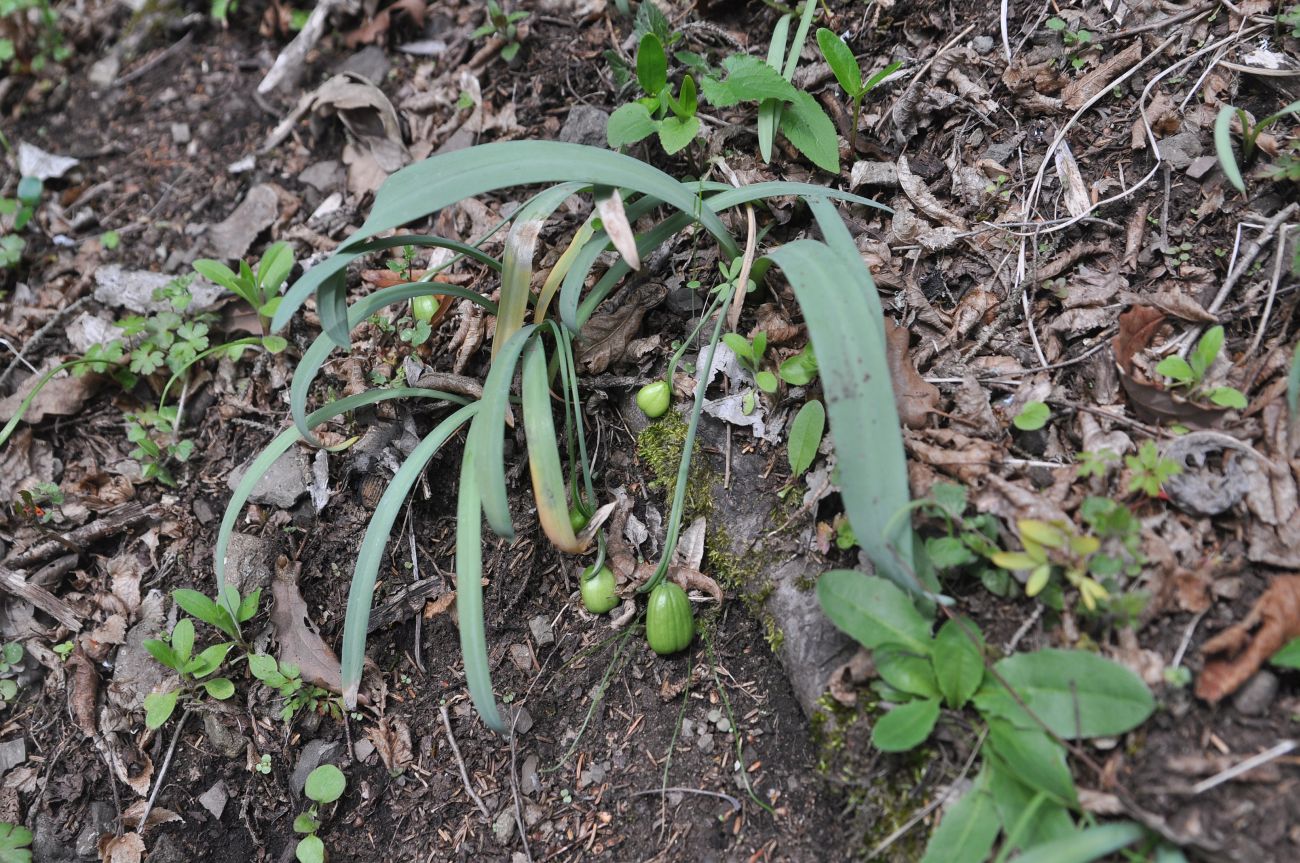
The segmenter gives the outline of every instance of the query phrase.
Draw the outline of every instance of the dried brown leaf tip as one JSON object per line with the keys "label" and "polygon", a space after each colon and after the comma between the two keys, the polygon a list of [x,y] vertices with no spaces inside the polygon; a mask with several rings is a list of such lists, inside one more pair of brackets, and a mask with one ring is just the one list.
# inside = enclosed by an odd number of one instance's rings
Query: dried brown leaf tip
{"label": "dried brown leaf tip", "polygon": [[1233,693],[1275,653],[1290,640],[1300,635],[1300,576],[1278,576],[1259,598],[1245,619],[1220,633],[1203,646],[1202,652],[1207,655],[1223,655],[1227,658],[1208,662],[1197,681],[1195,695],[1213,704]]}

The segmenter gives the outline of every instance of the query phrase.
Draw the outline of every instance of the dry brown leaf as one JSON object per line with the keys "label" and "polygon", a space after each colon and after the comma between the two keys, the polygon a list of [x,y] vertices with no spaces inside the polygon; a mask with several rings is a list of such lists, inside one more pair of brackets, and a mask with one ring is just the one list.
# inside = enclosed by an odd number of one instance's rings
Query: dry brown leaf
{"label": "dry brown leaf", "polygon": [[963,377],[962,382],[954,397],[953,415],[961,418],[968,427],[984,436],[991,437],[1001,436],[1003,429],[992,409],[987,390],[979,384],[974,375],[968,374]]}
{"label": "dry brown leaf", "polygon": [[667,296],[667,290],[662,284],[646,283],[630,289],[616,303],[612,312],[593,315],[583,329],[582,335],[578,342],[577,360],[587,374],[600,374],[624,358],[629,344],[639,329],[646,311],[658,305]]}
{"label": "dry brown leaf", "polygon": [[890,319],[885,319],[887,359],[897,408],[901,420],[906,427],[914,429],[923,428],[927,423],[929,415],[936,409],[939,398],[939,390],[918,374],[909,354],[910,330],[896,324]]}
{"label": "dry brown leaf", "polygon": [[119,836],[109,833],[100,837],[98,847],[101,863],[141,863],[145,850],[145,845],[142,837],[138,833],[130,832]]}
{"label": "dry brown leaf", "polygon": [[[397,0],[393,4],[380,11],[373,17],[354,30],[344,34],[344,41],[347,49],[355,49],[358,45],[379,43],[385,38],[395,19],[400,13],[410,16],[416,28],[423,27],[427,7],[426,0]],[[372,82],[378,84],[383,82]]]}
{"label": "dry brown leaf", "polygon": [[958,231],[965,231],[968,227],[967,222],[959,216],[945,208],[936,197],[932,194],[922,178],[912,172],[907,156],[900,156],[898,160],[898,172],[899,184],[905,194],[924,214],[932,219],[943,223]]}
{"label": "dry brown leaf", "polygon": [[1208,656],[1224,654],[1227,658],[1208,662],[1197,680],[1195,694],[1206,702],[1215,703],[1234,692],[1288,641],[1300,635],[1300,575],[1275,576],[1269,587],[1259,598],[1245,619],[1223,631],[1205,644],[1201,651]]}
{"label": "dry brown leaf", "polygon": [[[23,421],[29,424],[40,422],[47,416],[70,416],[79,412],[85,403],[100,387],[105,379],[103,375],[88,373],[81,376],[74,376],[65,371],[49,380],[34,398],[23,416]],[[58,365],[58,357],[53,357],[39,367],[39,375],[32,375],[12,394],[0,401],[0,422],[8,422],[18,411],[22,403],[36,387],[46,372]]]}
{"label": "dry brown leaf", "polygon": [[447,591],[447,592],[433,599],[426,601],[423,611],[423,616],[425,620],[429,620],[437,616],[448,612],[454,605],[456,597],[456,591]]}
{"label": "dry brown leaf", "polygon": [[986,488],[975,498],[976,511],[983,513],[992,513],[1008,523],[1014,523],[1020,519],[1034,519],[1047,522],[1059,521],[1069,524],[1071,520],[1052,497],[1052,492],[1068,491],[1068,486],[1062,489],[1036,489],[1010,482],[992,473],[987,478]]}
{"label": "dry brown leaf", "polygon": [[1173,420],[1201,428],[1209,427],[1226,413],[1226,409],[1211,409],[1177,398],[1170,392],[1149,382],[1138,374],[1133,362],[1133,357],[1147,347],[1163,323],[1165,316],[1162,311],[1145,306],[1135,306],[1119,316],[1119,331],[1112,341],[1112,347],[1120,373],[1120,382],[1131,400],[1135,411],[1141,419],[1156,422]]}
{"label": "dry brown leaf", "polygon": [[1135,40],[1127,48],[1081,78],[1070,81],[1062,92],[1062,102],[1066,108],[1072,111],[1076,110],[1093,97],[1110,88],[1113,81],[1122,74],[1132,68],[1142,57],[1144,49],[1141,40]]}
{"label": "dry brown leaf", "polygon": [[183,822],[184,820],[180,815],[166,808],[156,807],[149,809],[145,825],[140,825],[141,818],[145,813],[147,801],[142,799],[136,801],[122,813],[123,824],[143,835],[152,827],[166,823]]}
{"label": "dry brown leaf", "polygon": [[98,731],[97,714],[97,701],[100,679],[94,662],[88,657],[79,645],[69,657],[66,664],[71,674],[71,683],[67,690],[68,710],[75,724],[87,737],[94,738]]}
{"label": "dry brown leaf", "polygon": [[1072,216],[1081,217],[1092,208],[1087,186],[1082,176],[1077,161],[1067,141],[1061,141],[1054,154],[1055,168],[1062,187],[1062,197],[1066,207]]}
{"label": "dry brown leaf", "polygon": [[756,323],[749,336],[751,340],[757,333],[762,332],[766,333],[769,347],[773,347],[787,344],[797,338],[801,332],[801,327],[789,322],[784,314],[772,303],[763,303],[756,311]]}
{"label": "dry brown leaf", "polygon": [[1120,295],[1121,302],[1137,303],[1157,309],[1169,316],[1192,322],[1214,324],[1219,321],[1215,316],[1206,311],[1200,303],[1176,288],[1167,288],[1156,292],[1138,294],[1126,292]]}
{"label": "dry brown leaf", "polygon": [[281,664],[288,663],[299,667],[302,680],[337,693],[341,692],[341,671],[339,661],[333,651],[321,638],[309,619],[307,607],[297,584],[302,565],[290,561],[285,555],[278,558],[272,585],[273,604],[271,619],[279,646],[278,657]]}
{"label": "dry brown leaf", "polygon": [[410,729],[402,719],[385,717],[380,719],[376,726],[370,730],[367,736],[373,744],[386,769],[395,774],[405,769],[412,761],[412,745]]}
{"label": "dry brown leaf", "polygon": [[923,435],[915,432],[904,433],[905,446],[922,462],[962,481],[968,483],[987,475],[991,466],[999,456],[1000,450],[991,442],[946,429],[928,429]]}
{"label": "dry brown leaf", "polygon": [[1060,333],[1066,335],[1076,335],[1092,331],[1108,326],[1115,316],[1115,311],[1109,308],[1090,307],[1069,309],[1052,320],[1047,329],[1052,332]]}
{"label": "dry brown leaf", "polygon": [[34,438],[31,428],[23,428],[12,436],[7,446],[0,450],[0,501],[6,503],[16,500],[20,491],[30,490],[39,484],[53,482],[55,463],[52,446],[48,442]]}

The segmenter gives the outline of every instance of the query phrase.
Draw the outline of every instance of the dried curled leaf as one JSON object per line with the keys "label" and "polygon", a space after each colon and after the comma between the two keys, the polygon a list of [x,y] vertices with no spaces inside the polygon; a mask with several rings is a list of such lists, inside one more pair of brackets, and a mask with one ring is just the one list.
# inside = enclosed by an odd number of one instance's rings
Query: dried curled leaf
{"label": "dried curled leaf", "polygon": [[301,567],[282,555],[277,560],[272,587],[274,603],[271,618],[279,646],[279,662],[298,666],[302,680],[337,693],[342,691],[340,663],[333,650],[323,641],[310,621],[306,604],[298,587],[298,577]]}
{"label": "dried curled leaf", "polygon": [[1224,655],[1228,658],[1208,662],[1197,681],[1195,695],[1213,704],[1233,693],[1288,641],[1300,635],[1300,575],[1276,576],[1269,587],[1259,598],[1245,619],[1220,633],[1203,646],[1202,652],[1207,655]]}
{"label": "dried curled leaf", "polygon": [[895,400],[900,418],[906,427],[916,429],[925,427],[928,417],[938,406],[939,390],[919,375],[909,355],[910,330],[886,319],[887,358],[895,396]]}

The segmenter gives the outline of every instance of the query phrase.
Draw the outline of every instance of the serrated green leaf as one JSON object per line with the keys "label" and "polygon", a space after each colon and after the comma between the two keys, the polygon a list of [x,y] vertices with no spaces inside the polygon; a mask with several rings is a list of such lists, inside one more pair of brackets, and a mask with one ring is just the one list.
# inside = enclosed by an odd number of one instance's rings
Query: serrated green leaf
{"label": "serrated green leaf", "polygon": [[820,401],[813,400],[805,403],[799,411],[791,425],[789,435],[788,454],[793,474],[796,478],[801,475],[810,467],[816,456],[825,427],[825,409]]}
{"label": "serrated green leaf", "polygon": [[[950,708],[959,709],[965,705],[979,688],[984,678],[985,670],[982,657],[983,639],[978,627],[970,620],[949,620],[942,625],[935,637],[932,653],[933,666],[938,688]],[[978,639],[978,643],[972,642],[972,636]]]}
{"label": "serrated green leaf", "polygon": [[872,730],[871,740],[874,746],[884,752],[899,752],[909,750],[919,745],[929,737],[940,713],[939,699],[921,699],[896,707],[878,719]]}
{"label": "serrated green leaf", "polygon": [[920,654],[928,655],[930,650],[930,623],[917,611],[908,595],[889,581],[852,570],[834,570],[824,573],[818,580],[816,590],[823,611],[836,626],[870,650],[889,644],[900,645]]}
{"label": "serrated green leaf", "polygon": [[648,137],[656,132],[656,124],[646,107],[636,101],[621,106],[611,114],[607,123],[606,135],[609,147],[616,149],[636,143]]}
{"label": "serrated green leaf", "polygon": [[758,58],[744,54],[735,54],[725,59],[721,65],[728,75],[722,81],[707,76],[701,83],[702,96],[714,107],[727,107],[750,101],[756,102],[771,98],[787,101],[795,99],[799,91],[777,71]]}
{"label": "serrated green leaf", "polygon": [[838,174],[840,170],[838,134],[833,122],[815,98],[803,91],[797,91],[781,115],[780,130],[795,147],[817,166],[833,174]]}

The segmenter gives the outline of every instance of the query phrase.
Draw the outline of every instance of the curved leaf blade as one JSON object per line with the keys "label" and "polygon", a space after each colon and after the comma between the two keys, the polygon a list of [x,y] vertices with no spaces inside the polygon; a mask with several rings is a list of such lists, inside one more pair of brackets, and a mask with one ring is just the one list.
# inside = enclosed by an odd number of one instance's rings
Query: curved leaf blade
{"label": "curved leaf blade", "polygon": [[481,527],[483,514],[475,474],[472,438],[467,443],[462,462],[460,487],[458,496],[455,563],[457,583],[457,611],[462,653],[467,683],[475,707],[483,721],[496,732],[505,734],[506,726],[498,711],[492,687],[486,641],[482,591]]}

